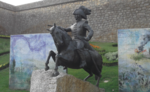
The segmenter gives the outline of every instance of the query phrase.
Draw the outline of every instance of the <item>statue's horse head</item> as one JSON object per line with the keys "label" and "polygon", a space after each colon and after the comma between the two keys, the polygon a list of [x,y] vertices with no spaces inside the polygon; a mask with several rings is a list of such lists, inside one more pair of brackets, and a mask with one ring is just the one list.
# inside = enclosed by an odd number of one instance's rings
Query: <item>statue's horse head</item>
{"label": "statue's horse head", "polygon": [[71,39],[71,37],[65,32],[67,31],[65,31],[61,28],[57,26],[56,25],[55,23],[53,26],[52,25],[48,25],[48,26],[52,26],[48,29],[47,30],[49,31],[53,38],[56,46],[64,46],[68,45],[68,41],[72,40]]}
{"label": "statue's horse head", "polygon": [[[62,45],[63,43],[63,35],[62,30],[57,27],[55,23],[53,26],[46,30],[48,30],[49,31],[53,38],[56,45]],[[51,26],[50,24],[49,26]]]}

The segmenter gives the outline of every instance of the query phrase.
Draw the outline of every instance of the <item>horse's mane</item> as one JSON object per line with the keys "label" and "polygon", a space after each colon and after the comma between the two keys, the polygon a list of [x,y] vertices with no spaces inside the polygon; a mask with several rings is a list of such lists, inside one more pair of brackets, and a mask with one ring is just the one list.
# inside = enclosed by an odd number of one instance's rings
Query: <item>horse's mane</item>
{"label": "horse's mane", "polygon": [[61,30],[62,30],[62,31],[66,36],[70,38],[71,41],[72,39],[64,29],[60,27],[56,27]]}
{"label": "horse's mane", "polygon": [[57,28],[63,31],[66,31],[64,29],[58,26],[57,27]]}

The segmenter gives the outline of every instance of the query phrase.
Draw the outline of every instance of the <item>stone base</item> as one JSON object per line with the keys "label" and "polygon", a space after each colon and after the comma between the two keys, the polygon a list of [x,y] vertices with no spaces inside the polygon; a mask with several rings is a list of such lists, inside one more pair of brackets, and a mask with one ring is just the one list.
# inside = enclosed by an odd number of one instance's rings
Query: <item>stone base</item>
{"label": "stone base", "polygon": [[31,79],[31,83],[30,92],[105,92],[105,90],[97,87],[94,85],[88,82],[78,79],[75,77],[74,76],[62,73],[61,73],[56,77],[52,77],[53,70],[51,70],[45,71],[44,69],[42,70],[37,70],[33,71]]}

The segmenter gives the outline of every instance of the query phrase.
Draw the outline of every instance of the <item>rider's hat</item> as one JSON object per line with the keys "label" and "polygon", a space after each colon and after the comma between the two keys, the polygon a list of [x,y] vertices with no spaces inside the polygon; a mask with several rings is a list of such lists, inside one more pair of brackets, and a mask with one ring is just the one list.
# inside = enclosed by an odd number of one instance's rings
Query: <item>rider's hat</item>
{"label": "rider's hat", "polygon": [[87,19],[87,15],[90,15],[91,14],[91,10],[90,10],[87,8],[83,6],[80,6],[78,10],[77,8],[73,13],[73,15],[81,15],[82,18]]}

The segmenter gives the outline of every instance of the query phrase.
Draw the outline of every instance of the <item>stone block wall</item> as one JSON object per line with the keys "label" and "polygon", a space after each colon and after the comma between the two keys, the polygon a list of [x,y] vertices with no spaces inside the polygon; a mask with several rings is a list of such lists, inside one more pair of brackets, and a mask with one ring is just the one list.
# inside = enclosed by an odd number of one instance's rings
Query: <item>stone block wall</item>
{"label": "stone block wall", "polygon": [[71,2],[84,1],[82,0],[43,0],[38,2],[32,3],[31,3],[24,5],[17,6],[16,11],[21,11],[33,9],[38,8],[45,7],[52,6],[56,5],[54,6],[61,4],[70,3]]}
{"label": "stone block wall", "polygon": [[14,6],[13,6],[0,2],[0,35],[8,35],[12,32],[10,31],[14,31],[14,28],[15,24],[14,26],[15,16],[15,12],[12,10],[14,10]]}
{"label": "stone block wall", "polygon": [[[43,33],[48,32],[45,30],[49,27],[47,27],[48,24],[53,25],[51,24],[55,23],[59,26],[66,27],[68,27],[75,22],[74,16],[72,14],[75,9],[82,5],[92,10],[92,14],[88,16],[89,25],[90,25],[94,32],[94,37],[93,35],[92,41],[111,42],[117,42],[117,31],[118,29],[139,28],[149,28],[150,26],[150,0],[77,0],[72,2],[67,2],[59,4],[50,5],[38,7],[37,8],[25,9],[17,7],[16,10],[19,9],[16,12],[15,16],[16,18],[14,24],[15,22],[15,27],[13,31],[9,33],[11,34],[38,33]],[[24,6],[21,7],[27,7],[28,5]]]}

